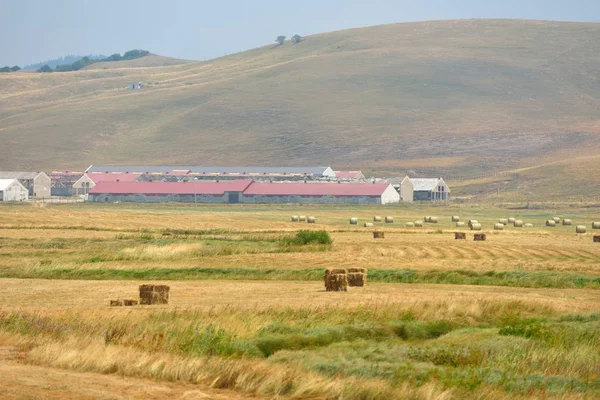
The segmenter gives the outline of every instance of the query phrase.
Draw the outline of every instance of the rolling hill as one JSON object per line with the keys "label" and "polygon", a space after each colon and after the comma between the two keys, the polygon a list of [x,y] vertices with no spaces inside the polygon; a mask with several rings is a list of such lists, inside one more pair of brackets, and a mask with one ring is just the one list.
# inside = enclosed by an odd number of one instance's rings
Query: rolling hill
{"label": "rolling hill", "polygon": [[[600,137],[600,24],[511,20],[453,20],[385,25],[313,35],[298,44],[271,45],[205,62],[159,62],[145,57],[129,64],[115,62],[105,69],[100,63],[86,70],[59,74],[16,73],[0,75],[0,169],[81,169],[92,163],[265,164],[327,164],[342,168],[356,168],[387,176],[409,173],[454,176],[528,167],[599,154]],[[134,80],[147,83],[143,90],[128,90],[126,85]]]}

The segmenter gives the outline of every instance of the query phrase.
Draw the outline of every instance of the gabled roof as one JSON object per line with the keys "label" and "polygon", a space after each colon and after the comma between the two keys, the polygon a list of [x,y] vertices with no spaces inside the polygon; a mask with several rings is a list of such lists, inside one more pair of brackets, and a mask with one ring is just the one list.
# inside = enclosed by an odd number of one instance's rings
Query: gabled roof
{"label": "gabled roof", "polygon": [[21,186],[23,186],[15,179],[0,179],[0,191],[4,191],[5,190],[9,187],[16,182],[18,184]]}
{"label": "gabled roof", "polygon": [[391,186],[387,184],[355,183],[272,183],[254,182],[244,191],[244,195],[267,195],[290,196],[298,195],[311,196],[380,196]]}
{"label": "gabled roof", "polygon": [[443,179],[439,178],[410,178],[411,183],[412,181],[414,191],[428,191],[435,190],[439,183]]}
{"label": "gabled roof", "polygon": [[361,171],[333,171],[335,172],[335,176],[336,178],[345,179],[356,179],[364,176]]}
{"label": "gabled roof", "polygon": [[137,165],[121,166],[97,165],[91,165],[85,172],[121,172],[138,173],[142,174],[147,173],[153,173],[170,174],[174,172],[188,171],[193,174],[205,174],[209,175],[230,174],[250,175],[254,174],[259,175],[279,174],[300,175],[309,175],[322,176],[331,169],[328,167],[312,166],[304,167],[272,167],[250,166],[141,166]]}
{"label": "gabled roof", "polygon": [[99,172],[95,173],[87,173],[87,175],[94,183],[105,182],[131,182],[136,181],[141,174],[133,173],[102,173]]}
{"label": "gabled roof", "polygon": [[25,172],[21,171],[0,171],[0,179],[20,179],[29,180],[34,179],[42,172],[35,172],[29,171]]}
{"label": "gabled roof", "polygon": [[117,182],[102,181],[98,182],[94,188],[90,189],[89,194],[145,194],[149,195],[158,194],[163,194],[167,195],[172,194],[222,195],[226,192],[242,192],[253,182],[250,180],[231,180],[233,181],[211,182],[202,181],[194,182],[125,182],[121,181]]}

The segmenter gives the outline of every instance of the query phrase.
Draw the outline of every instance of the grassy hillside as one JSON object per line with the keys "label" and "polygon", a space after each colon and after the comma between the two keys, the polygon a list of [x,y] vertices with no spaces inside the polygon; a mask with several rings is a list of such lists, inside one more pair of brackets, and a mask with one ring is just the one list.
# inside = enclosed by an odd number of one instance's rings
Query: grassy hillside
{"label": "grassy hillside", "polygon": [[[0,136],[3,146],[0,168],[82,168],[91,163],[307,164],[330,164],[340,168],[360,168],[374,174],[397,175],[410,171],[450,176],[528,167],[563,159],[597,154],[600,147],[600,40],[600,24],[501,20],[468,20],[395,24],[315,35],[296,45],[268,46],[214,60],[175,65],[120,67],[114,62],[108,70],[96,64],[93,69],[61,74],[14,73],[0,76]],[[140,91],[127,90],[128,81],[146,81],[146,88]]]}

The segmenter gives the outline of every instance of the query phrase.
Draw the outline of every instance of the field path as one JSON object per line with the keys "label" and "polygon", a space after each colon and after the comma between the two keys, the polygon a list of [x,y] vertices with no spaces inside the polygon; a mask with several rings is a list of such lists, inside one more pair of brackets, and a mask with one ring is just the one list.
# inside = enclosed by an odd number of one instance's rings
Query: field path
{"label": "field path", "polygon": [[84,373],[46,367],[24,364],[20,362],[21,354],[11,347],[5,347],[0,344],[0,391],[2,399],[62,399],[145,399],[223,400],[227,399],[240,400],[250,398],[231,391],[213,389],[196,385],[179,383],[161,382],[136,378],[126,378],[116,375],[105,375],[94,373]]}

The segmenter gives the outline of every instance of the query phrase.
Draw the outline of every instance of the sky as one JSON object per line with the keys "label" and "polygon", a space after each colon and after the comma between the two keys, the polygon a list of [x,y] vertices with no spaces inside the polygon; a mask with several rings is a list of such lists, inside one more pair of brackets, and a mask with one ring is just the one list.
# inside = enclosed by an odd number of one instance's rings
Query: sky
{"label": "sky", "polygon": [[0,0],[0,65],[23,65],[68,55],[103,54],[108,55],[133,49],[145,49],[157,54],[179,58],[203,60],[238,52],[271,43],[280,35],[306,35],[350,28],[388,23],[444,19],[483,18],[510,18],[600,22],[600,0],[362,0],[306,0],[300,1],[244,0]]}

